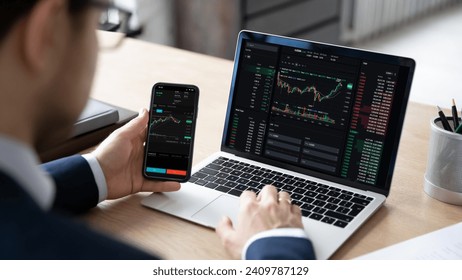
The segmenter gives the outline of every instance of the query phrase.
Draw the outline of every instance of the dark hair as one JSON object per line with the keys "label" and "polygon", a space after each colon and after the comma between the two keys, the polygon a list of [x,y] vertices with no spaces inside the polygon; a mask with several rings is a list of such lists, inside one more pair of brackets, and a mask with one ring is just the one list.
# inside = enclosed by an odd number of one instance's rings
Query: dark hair
{"label": "dark hair", "polygon": [[[0,0],[0,44],[6,36],[16,21],[18,21],[22,17],[28,14],[33,8],[40,0]],[[91,0],[68,0],[69,12],[73,14],[77,13],[87,6]]]}

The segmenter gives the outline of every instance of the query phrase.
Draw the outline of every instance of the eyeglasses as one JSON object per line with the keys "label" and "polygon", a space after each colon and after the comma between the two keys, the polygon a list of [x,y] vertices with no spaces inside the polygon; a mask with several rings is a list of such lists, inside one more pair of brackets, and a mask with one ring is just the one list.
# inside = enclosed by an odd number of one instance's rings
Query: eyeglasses
{"label": "eyeglasses", "polygon": [[125,37],[131,37],[129,24],[132,16],[132,12],[122,8],[118,7],[112,3],[108,1],[103,1],[93,0],[88,2],[93,6],[98,8],[102,10],[99,20],[99,25],[98,30],[111,31],[111,33],[104,36],[104,38],[99,38],[99,46],[101,50],[107,50],[114,49],[120,46],[123,41]]}

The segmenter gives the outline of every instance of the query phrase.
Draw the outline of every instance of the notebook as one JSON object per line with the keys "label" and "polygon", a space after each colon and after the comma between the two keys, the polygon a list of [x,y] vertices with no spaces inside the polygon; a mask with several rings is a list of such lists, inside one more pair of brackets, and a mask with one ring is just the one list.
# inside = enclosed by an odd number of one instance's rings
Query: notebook
{"label": "notebook", "polygon": [[119,119],[119,113],[117,109],[111,105],[95,99],[89,98],[89,99],[84,109],[80,115],[78,119],[74,124],[74,128],[71,137],[75,137],[104,127],[116,123]]}
{"label": "notebook", "polygon": [[245,190],[252,190],[258,193],[265,184],[271,184],[291,194],[292,202],[299,205],[302,210],[304,229],[313,243],[317,259],[328,259],[384,202],[389,193],[398,146],[415,66],[413,59],[326,44],[242,30],[238,38],[231,86],[220,151],[212,155],[194,167],[192,179],[183,185],[179,192],[171,193],[153,194],[142,200],[143,205],[213,228],[217,225],[223,215],[228,215],[235,223],[239,206],[239,195]]}

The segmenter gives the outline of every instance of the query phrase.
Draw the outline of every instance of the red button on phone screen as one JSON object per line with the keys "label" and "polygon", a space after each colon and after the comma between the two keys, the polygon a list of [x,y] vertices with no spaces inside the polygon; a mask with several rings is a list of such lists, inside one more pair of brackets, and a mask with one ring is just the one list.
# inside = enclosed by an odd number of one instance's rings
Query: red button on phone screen
{"label": "red button on phone screen", "polygon": [[186,174],[187,172],[183,170],[177,170],[167,169],[167,174],[172,175],[186,176]]}

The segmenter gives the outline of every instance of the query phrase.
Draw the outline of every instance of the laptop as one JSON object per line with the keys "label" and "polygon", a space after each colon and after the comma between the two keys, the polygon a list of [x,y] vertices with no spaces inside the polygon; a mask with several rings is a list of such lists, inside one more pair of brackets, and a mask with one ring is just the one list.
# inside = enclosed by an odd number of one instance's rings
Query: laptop
{"label": "laptop", "polygon": [[231,86],[220,151],[194,166],[191,180],[183,185],[178,193],[155,193],[142,200],[143,205],[205,226],[214,228],[223,216],[227,214],[235,223],[239,206],[239,197],[243,190],[252,190],[258,193],[265,185],[272,184],[280,190],[289,191],[293,203],[298,204],[302,210],[304,228],[313,244],[317,259],[328,259],[384,202],[389,193],[405,113],[416,63],[412,59],[327,44],[248,31],[241,31],[238,38]]}

